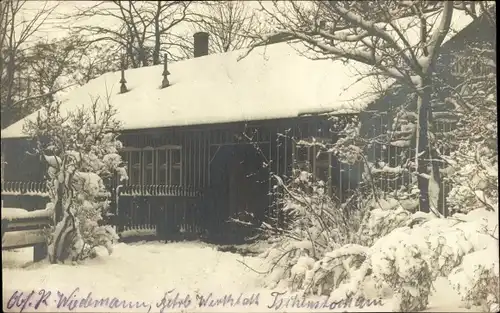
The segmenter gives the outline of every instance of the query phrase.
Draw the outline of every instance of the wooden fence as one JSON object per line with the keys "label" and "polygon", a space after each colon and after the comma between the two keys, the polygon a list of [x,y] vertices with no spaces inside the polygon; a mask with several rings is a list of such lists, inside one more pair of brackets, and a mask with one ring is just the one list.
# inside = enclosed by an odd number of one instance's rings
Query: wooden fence
{"label": "wooden fence", "polygon": [[21,208],[30,211],[45,209],[46,205],[49,201],[49,194],[45,182],[23,181],[3,181],[1,184],[1,197],[4,207]]}
{"label": "wooden fence", "polygon": [[[201,197],[201,192],[193,188],[173,185],[130,185],[117,187],[112,191],[111,206],[110,210],[111,214],[105,217],[105,222],[116,226],[118,234],[123,238],[138,237],[147,237],[157,239],[172,240],[197,236],[203,232],[203,226],[199,204]],[[21,182],[3,181],[2,186],[2,199],[4,207],[21,208],[30,211],[44,209],[49,201],[48,189],[44,182]]]}
{"label": "wooden fence", "polygon": [[203,231],[203,223],[200,212],[201,208],[199,204],[201,197],[201,192],[191,187],[160,185],[148,185],[144,186],[136,185],[128,185],[116,187],[116,203],[117,229],[123,238],[132,237],[155,237],[164,240],[174,240],[192,238],[198,238]]}
{"label": "wooden fence", "polygon": [[46,229],[53,225],[54,225],[54,215],[52,210],[40,210],[36,212],[25,212],[11,216],[2,212],[2,250],[6,250],[34,246],[34,253],[33,258],[35,262],[44,259],[47,255],[47,243],[45,233]]}

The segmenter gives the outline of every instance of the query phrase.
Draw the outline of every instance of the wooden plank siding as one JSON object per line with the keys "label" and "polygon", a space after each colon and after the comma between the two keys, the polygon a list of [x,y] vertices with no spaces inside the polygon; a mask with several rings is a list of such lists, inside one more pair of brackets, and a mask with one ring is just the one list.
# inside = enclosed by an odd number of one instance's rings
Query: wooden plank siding
{"label": "wooden plank siding", "polygon": [[[169,190],[179,190],[168,194],[151,194],[155,190],[165,188],[164,186],[136,186],[127,181],[129,188],[135,188],[134,196],[121,194],[119,209],[127,221],[122,221],[124,230],[155,228],[148,219],[156,218],[157,213],[151,213],[150,210],[164,210],[176,213],[165,213],[172,218],[179,218],[179,222],[175,222],[177,228],[195,229],[200,232],[205,228],[224,230],[225,222],[231,213],[237,213],[231,208],[216,207],[229,205],[221,198],[216,204],[210,203],[213,173],[210,169],[213,159],[221,148],[225,146],[248,144],[259,145],[265,163],[268,163],[270,173],[289,178],[292,169],[295,143],[302,138],[336,137],[335,132],[331,132],[332,124],[319,116],[298,119],[264,121],[248,123],[235,123],[223,125],[212,125],[201,127],[192,127],[124,132],[121,139],[125,147],[132,147],[136,149],[153,148],[168,145],[182,147],[182,183],[178,186],[174,186]],[[335,190],[341,199],[348,188],[355,188],[355,184],[349,178],[352,169],[337,162],[332,162],[329,172],[333,182],[341,185]],[[268,207],[265,208],[267,217],[276,220],[278,204],[274,186],[276,182],[268,179]],[[198,195],[189,194],[189,197],[195,198],[192,210],[182,209],[183,214],[175,210],[181,204],[169,205],[169,201],[173,203],[179,203],[174,197],[187,197],[181,192],[188,189]],[[190,224],[184,221],[204,222],[212,225],[207,226]],[[163,196],[171,200],[152,200]],[[135,200],[121,200],[125,197],[131,197]],[[146,217],[138,217],[141,213]],[[131,219],[138,222],[131,223]]]}
{"label": "wooden plank siding", "polygon": [[[228,160],[219,159],[222,153],[229,153],[245,145],[253,148],[262,160],[263,170],[259,177],[266,177],[267,191],[262,207],[265,217],[274,221],[279,221],[276,181],[269,179],[273,174],[289,179],[293,168],[298,166],[300,146],[296,143],[302,139],[324,139],[333,144],[338,138],[338,130],[336,124],[324,117],[313,116],[301,118],[199,126],[127,131],[122,132],[120,138],[124,147],[122,155],[129,159],[128,167],[130,180],[122,182],[117,180],[105,182],[112,193],[112,212],[118,214],[113,223],[117,224],[120,232],[134,231],[141,232],[151,231],[161,238],[168,240],[193,236],[197,237],[209,231],[225,235],[230,228],[226,222],[230,215],[238,213],[240,209],[230,207],[228,194],[215,183],[222,175],[231,175],[231,173],[220,173],[221,169],[213,166],[225,166]],[[330,179],[330,191],[344,201],[351,191],[357,188],[363,169],[362,164],[348,165],[340,162],[332,155],[322,161],[316,158],[319,150],[312,148],[306,151],[310,170],[315,171],[320,168]],[[384,151],[380,146],[373,145],[367,152],[369,159],[388,159],[390,164],[398,162],[399,150]],[[404,176],[396,180],[379,182],[383,188],[394,189],[399,185],[407,183]],[[370,134],[375,135],[383,131],[387,121],[379,118],[377,129],[370,130]],[[138,170],[133,170],[131,154],[127,157],[127,153],[138,153],[134,157],[139,165]],[[171,179],[174,164],[180,172],[180,179]],[[161,169],[165,171],[163,183],[160,178],[160,168],[162,162],[167,165]],[[174,154],[181,159],[170,164]],[[8,163],[16,157],[8,153]],[[121,183],[118,195],[116,194],[117,188]],[[5,180],[13,180],[11,175]],[[228,154],[227,158],[234,158]],[[2,184],[2,191],[6,190]]]}

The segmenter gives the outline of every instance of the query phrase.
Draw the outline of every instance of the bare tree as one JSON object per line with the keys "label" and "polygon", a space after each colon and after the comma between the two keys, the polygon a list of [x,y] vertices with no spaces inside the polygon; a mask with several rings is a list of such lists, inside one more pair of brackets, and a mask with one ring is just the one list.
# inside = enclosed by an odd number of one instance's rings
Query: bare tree
{"label": "bare tree", "polygon": [[76,80],[78,84],[82,85],[99,76],[107,72],[113,71],[117,71],[120,69],[119,56],[115,53],[116,49],[111,45],[106,43],[98,44],[88,47],[84,40],[83,45],[84,49],[80,49],[80,53],[81,53],[78,66],[78,76]]}
{"label": "bare tree", "polygon": [[[454,8],[454,2],[392,1],[378,1],[369,3],[357,1],[325,1],[305,2],[287,1],[283,3],[273,2],[272,9],[261,3],[261,9],[273,19],[276,31],[257,42],[254,46],[264,45],[277,39],[282,41],[299,40],[315,53],[319,53],[321,58],[340,59],[364,63],[373,69],[367,76],[373,76],[380,80],[391,79],[405,86],[416,96],[416,112],[407,112],[407,115],[414,115],[416,122],[414,133],[416,140],[416,155],[412,167],[418,181],[420,209],[427,212],[433,208],[429,200],[430,182],[434,192],[442,184],[438,166],[432,160],[436,155],[430,144],[428,135],[432,124],[431,100],[432,96],[432,79],[440,49],[447,34],[451,31],[450,27]],[[411,27],[421,29],[417,40],[409,37],[407,30]],[[413,21],[408,25],[401,25],[395,20],[406,16],[413,16]]]}
{"label": "bare tree", "polygon": [[30,76],[31,88],[38,89],[40,95],[48,94],[46,98],[41,100],[50,102],[54,101],[54,97],[55,91],[65,87],[70,84],[75,83],[75,79],[74,74],[77,72],[82,54],[78,48],[78,39],[73,37],[68,37],[61,40],[52,42],[44,41],[38,42],[31,48],[27,59],[30,69]]}
{"label": "bare tree", "polygon": [[23,61],[29,42],[58,5],[49,5],[48,2],[39,2],[39,7],[30,17],[26,13],[25,6],[27,1],[13,0],[5,0],[0,3],[0,48],[1,46],[0,68],[2,73],[0,79],[1,92],[0,99],[2,111],[2,128],[7,126],[21,116],[22,109],[17,106],[19,104],[18,100],[24,96],[21,92],[19,79]]}
{"label": "bare tree", "polygon": [[212,3],[208,3],[202,8],[204,12],[196,14],[195,26],[199,29],[208,32],[211,38],[209,49],[210,53],[221,53],[240,49],[248,47],[258,38],[257,34],[263,34],[263,23],[260,23],[255,11],[251,9],[246,1],[219,1]]}
{"label": "bare tree", "polygon": [[178,51],[180,44],[178,38],[173,32],[176,26],[189,19],[191,1],[159,1],[103,1],[95,4],[89,8],[78,10],[76,14],[72,14],[66,17],[80,21],[86,18],[100,19],[108,21],[108,25],[89,24],[71,26],[72,32],[81,33],[89,36],[89,45],[104,41],[111,43],[116,46],[116,52],[125,52],[132,67],[137,67],[160,64],[161,53],[168,53],[171,59],[178,59]]}

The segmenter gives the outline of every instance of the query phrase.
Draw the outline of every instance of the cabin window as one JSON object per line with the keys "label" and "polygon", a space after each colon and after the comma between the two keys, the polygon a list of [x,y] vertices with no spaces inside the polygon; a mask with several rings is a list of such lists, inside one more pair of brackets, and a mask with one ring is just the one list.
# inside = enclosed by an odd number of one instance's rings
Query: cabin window
{"label": "cabin window", "polygon": [[182,185],[182,156],[181,158],[182,151],[180,146],[169,146],[156,148],[148,147],[142,149],[130,148],[125,148],[121,153],[123,161],[127,164],[128,176],[129,176],[128,185]]}
{"label": "cabin window", "polygon": [[182,185],[181,174],[182,169],[181,160],[181,148],[177,146],[172,146],[170,147],[165,147],[157,149],[158,164],[157,171],[157,184],[168,185]]}
{"label": "cabin window", "polygon": [[163,149],[155,151],[157,152],[157,158],[158,162],[157,167],[157,184],[161,185],[165,185],[168,184],[168,177],[170,176],[169,172],[169,168],[168,163],[169,165],[168,156],[168,150]]}
{"label": "cabin window", "polygon": [[142,171],[143,175],[142,184],[145,185],[150,185],[154,184],[154,178],[155,180],[154,173],[155,175],[154,158],[154,150],[151,148],[147,148],[142,151],[142,160],[143,160],[142,164],[143,168]]}
{"label": "cabin window", "polygon": [[176,185],[180,185],[181,183],[181,150],[179,149],[170,149],[171,161],[171,184]]}
{"label": "cabin window", "polygon": [[141,152],[140,150],[136,150],[134,151],[130,151],[128,152],[129,156],[128,163],[129,161],[129,184],[133,185],[137,185],[141,184]]}

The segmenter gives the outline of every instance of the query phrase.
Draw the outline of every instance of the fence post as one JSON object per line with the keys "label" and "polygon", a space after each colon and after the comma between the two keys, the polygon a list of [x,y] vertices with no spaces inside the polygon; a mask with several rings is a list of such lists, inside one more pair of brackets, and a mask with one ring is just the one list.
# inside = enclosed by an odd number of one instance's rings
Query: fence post
{"label": "fence post", "polygon": [[2,239],[4,235],[7,230],[8,224],[8,220],[6,219],[2,219],[1,222],[1,233]]}
{"label": "fence post", "polygon": [[46,243],[38,243],[40,244],[35,244],[33,248],[33,258],[34,262],[42,261],[43,260],[47,257],[48,253],[48,247]]}
{"label": "fence post", "polygon": [[124,185],[118,185],[115,190],[115,199],[116,211],[115,209],[116,215],[116,220],[117,232],[118,234],[122,232],[124,228],[124,227],[120,214],[119,205],[120,191],[123,186]]}

